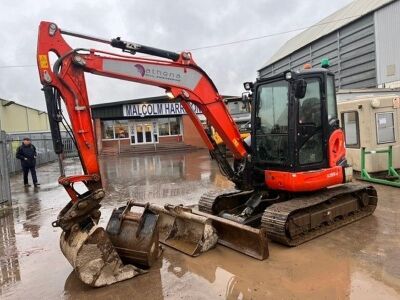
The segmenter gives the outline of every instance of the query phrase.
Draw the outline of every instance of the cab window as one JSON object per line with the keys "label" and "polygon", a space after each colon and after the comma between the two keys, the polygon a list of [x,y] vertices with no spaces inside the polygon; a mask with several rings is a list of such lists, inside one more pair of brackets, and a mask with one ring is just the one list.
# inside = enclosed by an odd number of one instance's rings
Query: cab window
{"label": "cab window", "polygon": [[335,93],[335,85],[334,76],[330,75],[328,75],[327,82],[327,105],[328,121],[329,121],[333,119],[337,119],[337,111]]}
{"label": "cab window", "polygon": [[277,164],[286,164],[288,159],[288,117],[289,86],[287,81],[283,80],[280,81],[272,82],[259,87],[257,92],[259,101],[257,106],[256,117],[261,121],[257,129],[256,127],[256,139],[257,155],[260,160],[268,163]]}

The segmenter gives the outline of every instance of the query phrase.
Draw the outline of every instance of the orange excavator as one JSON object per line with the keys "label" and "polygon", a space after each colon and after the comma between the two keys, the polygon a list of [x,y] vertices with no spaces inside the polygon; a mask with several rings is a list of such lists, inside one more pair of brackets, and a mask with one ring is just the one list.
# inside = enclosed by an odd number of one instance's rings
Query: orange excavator
{"label": "orange excavator", "polygon": [[[334,75],[326,68],[313,68],[295,72],[290,70],[266,79],[258,79],[244,84],[251,107],[251,137],[243,140],[217,89],[210,78],[194,61],[190,52],[177,53],[142,45],[117,38],[108,40],[65,30],[50,22],[41,22],[39,28],[37,59],[39,74],[46,100],[55,152],[59,154],[61,175],[59,181],[65,188],[71,200],[60,213],[53,226],[62,227],[61,248],[82,281],[93,286],[107,285],[144,273],[142,269],[122,262],[121,257],[148,266],[158,257],[158,240],[188,254],[197,255],[213,247],[217,242],[259,259],[265,259],[268,255],[266,235],[274,241],[291,246],[295,246],[373,213],[377,204],[377,194],[374,187],[352,183],[352,169],[345,159],[344,133],[340,127],[337,116]],[[164,89],[169,97],[180,101],[224,175],[235,184],[235,189],[215,191],[202,195],[197,210],[188,207],[167,205],[160,207],[155,205],[130,202],[125,206],[114,210],[106,230],[97,225],[100,217],[100,202],[105,196],[102,184],[84,72],[118,79],[156,86]],[[60,133],[60,123],[65,123],[60,102],[64,102],[71,124],[70,131],[79,153],[84,175],[66,176],[63,164],[63,146]],[[233,164],[221,153],[211,135],[205,131],[189,103],[198,107],[233,154]],[[73,48],[63,39],[65,35],[103,43],[122,50],[126,55],[93,49]],[[83,183],[87,189],[83,194],[73,187],[77,183]],[[52,66],[48,60],[52,51],[58,58]],[[131,212],[132,207],[140,207],[141,212]],[[137,52],[149,55],[138,58]]]}

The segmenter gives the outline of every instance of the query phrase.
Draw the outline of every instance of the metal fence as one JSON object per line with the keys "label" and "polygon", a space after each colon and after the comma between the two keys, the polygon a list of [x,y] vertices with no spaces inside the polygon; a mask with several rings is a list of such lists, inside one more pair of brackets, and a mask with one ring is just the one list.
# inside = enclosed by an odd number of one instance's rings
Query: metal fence
{"label": "metal fence", "polygon": [[[19,160],[15,158],[17,148],[20,146],[24,137],[29,137],[36,148],[38,156],[37,157],[37,166],[51,162],[57,160],[57,156],[54,152],[53,143],[50,132],[43,132],[41,133],[15,134],[6,134],[7,161],[9,173],[13,173],[17,172],[21,170],[21,164]],[[77,156],[77,152],[74,144],[71,138],[67,134],[66,132],[62,132],[63,141],[64,147],[64,157],[70,157]]]}
{"label": "metal fence", "polygon": [[0,205],[1,203],[10,202],[11,200],[11,195],[10,186],[9,175],[7,157],[7,148],[6,135],[4,131],[0,131]]}

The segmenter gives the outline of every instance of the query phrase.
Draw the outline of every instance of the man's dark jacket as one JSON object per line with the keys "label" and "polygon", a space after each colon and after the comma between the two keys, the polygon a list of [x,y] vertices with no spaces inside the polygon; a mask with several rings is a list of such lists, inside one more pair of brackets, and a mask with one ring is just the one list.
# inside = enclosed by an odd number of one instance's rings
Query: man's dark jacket
{"label": "man's dark jacket", "polygon": [[[22,145],[18,147],[16,154],[16,158],[21,160],[21,164],[23,168],[25,168],[34,167],[36,163],[36,159],[35,158],[37,155],[36,149],[34,145],[30,144],[31,145],[26,145],[22,144]],[[24,159],[27,158],[26,160]]]}

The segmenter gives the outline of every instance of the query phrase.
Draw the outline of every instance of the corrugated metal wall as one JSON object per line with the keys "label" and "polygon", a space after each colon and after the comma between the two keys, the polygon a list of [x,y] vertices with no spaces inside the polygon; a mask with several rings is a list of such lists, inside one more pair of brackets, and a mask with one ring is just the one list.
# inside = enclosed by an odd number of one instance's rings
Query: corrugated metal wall
{"label": "corrugated metal wall", "polygon": [[305,63],[310,63],[314,66],[319,66],[322,58],[329,58],[331,65],[331,70],[336,74],[336,84],[337,88],[352,88],[377,87],[376,71],[375,52],[374,14],[369,14],[349,24],[330,34],[315,41],[307,46],[296,51],[289,56],[282,59],[260,70],[260,77],[264,78],[283,71],[290,69],[294,70],[301,69]]}
{"label": "corrugated metal wall", "polygon": [[377,78],[378,84],[388,83],[395,81],[400,81],[400,23],[399,19],[400,13],[400,1],[396,1],[391,4],[375,12],[376,49],[377,53]]}

